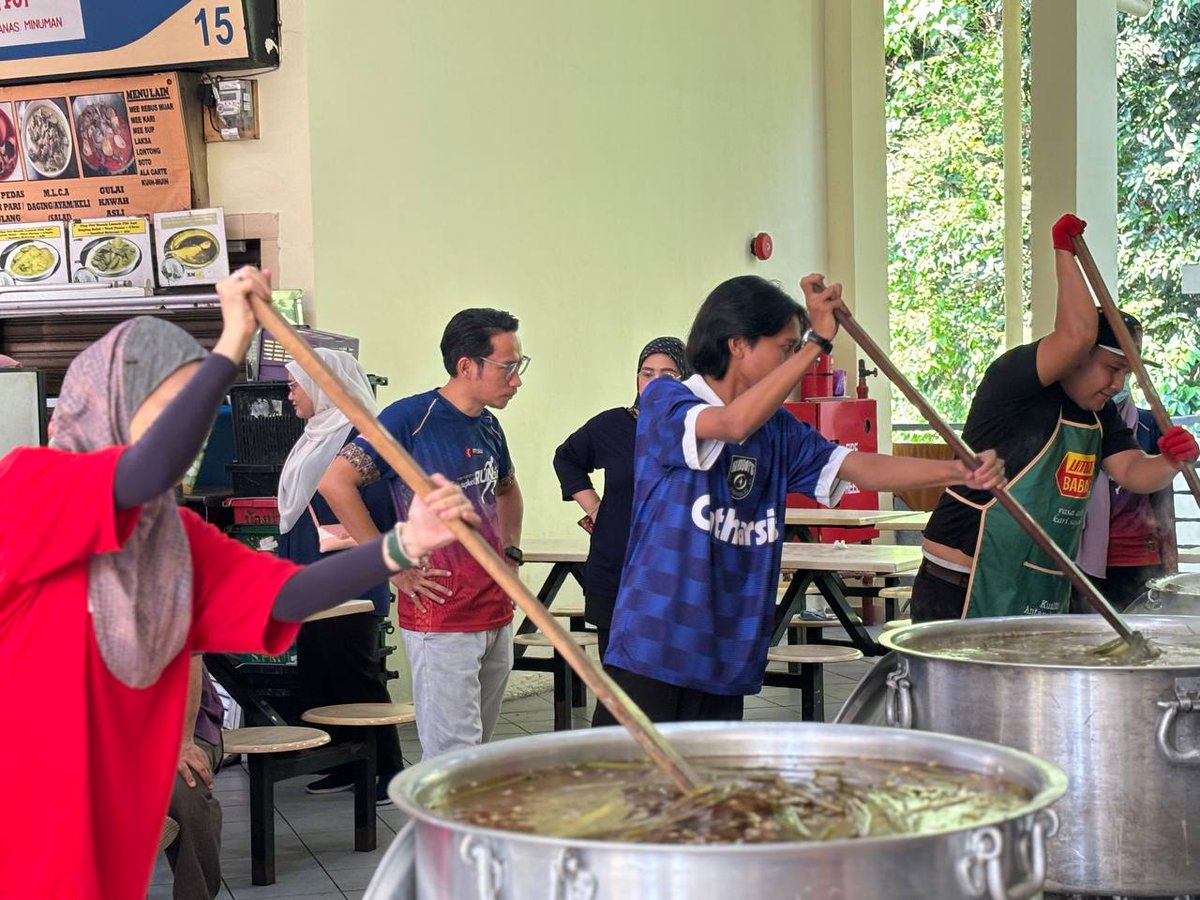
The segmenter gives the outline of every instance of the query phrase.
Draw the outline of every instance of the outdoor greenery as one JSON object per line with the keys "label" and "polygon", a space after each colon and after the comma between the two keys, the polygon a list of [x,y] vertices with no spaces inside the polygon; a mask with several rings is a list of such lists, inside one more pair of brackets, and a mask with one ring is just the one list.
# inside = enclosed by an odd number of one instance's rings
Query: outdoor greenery
{"label": "outdoor greenery", "polygon": [[[890,257],[889,276],[892,351],[899,366],[950,420],[963,422],[974,386],[1004,343],[1002,93],[1000,0],[885,0]],[[1179,265],[1200,258],[1200,0],[1157,0],[1148,18],[1119,15],[1119,166],[1120,303],[1140,317],[1147,328],[1147,355],[1163,364],[1157,384],[1172,414],[1200,413],[1199,297],[1183,296]],[[1021,30],[1025,36],[1023,200],[1023,245],[1028,246],[1028,1]],[[895,394],[893,420],[917,423],[918,413]],[[1028,253],[1026,249],[1023,292],[1028,297]]]}

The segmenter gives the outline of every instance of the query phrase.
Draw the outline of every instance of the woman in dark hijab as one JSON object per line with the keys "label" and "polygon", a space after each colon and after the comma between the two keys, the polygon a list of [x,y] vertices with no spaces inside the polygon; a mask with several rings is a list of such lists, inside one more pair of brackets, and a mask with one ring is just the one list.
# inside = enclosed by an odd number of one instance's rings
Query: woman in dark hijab
{"label": "woman in dark hijab", "polygon": [[218,285],[224,328],[213,352],[207,355],[188,334],[165,322],[142,318],[123,323],[81,353],[68,369],[51,425],[50,448],[18,448],[0,460],[0,704],[8,721],[37,737],[36,753],[11,735],[0,743],[0,792],[12,823],[0,844],[5,895],[43,900],[132,900],[145,897],[179,756],[191,655],[206,652],[280,653],[291,644],[304,617],[350,598],[452,540],[443,519],[473,519],[468,500],[445,480],[404,523],[377,541],[305,568],[243,547],[173,502],[173,490],[197,454],[257,328],[249,298],[270,299],[268,275],[247,267]]}
{"label": "woman in dark hijab", "polygon": [[[684,344],[676,337],[659,337],[647,344],[639,355],[637,374],[637,398],[632,406],[611,409],[594,416],[558,447],[553,461],[564,501],[575,501],[585,513],[580,525],[591,534],[589,553],[584,572],[585,620],[597,628],[601,660],[605,651],[630,528],[634,477],[633,471],[638,399],[647,384],[659,376],[680,380],[688,375]],[[590,476],[596,470],[604,470],[604,502],[595,488]]]}

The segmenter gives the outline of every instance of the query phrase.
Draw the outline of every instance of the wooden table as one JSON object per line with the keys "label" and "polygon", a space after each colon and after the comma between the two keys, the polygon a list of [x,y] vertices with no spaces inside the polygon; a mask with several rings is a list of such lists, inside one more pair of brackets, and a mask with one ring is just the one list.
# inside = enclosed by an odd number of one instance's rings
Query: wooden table
{"label": "wooden table", "polygon": [[1178,550],[1178,561],[1181,563],[1195,564],[1200,562],[1200,547],[1180,547]]}
{"label": "wooden table", "polygon": [[874,526],[881,531],[923,531],[928,524],[931,516],[931,511],[913,511],[901,513],[894,517],[879,522]]}
{"label": "wooden table", "polygon": [[835,508],[818,508],[814,509],[788,508],[785,514],[785,525],[809,527],[856,527],[877,526],[882,522],[906,515],[905,511],[889,510],[866,510]]}
{"label": "wooden table", "polygon": [[[877,655],[881,651],[862,623],[855,618],[846,599],[846,589],[839,572],[860,572],[888,576],[915,572],[921,561],[920,548],[911,546],[856,544],[843,545],[792,542],[782,545],[782,568],[795,573],[778,606],[772,645],[778,643],[810,583],[816,585],[850,636],[849,642],[827,641],[855,646],[866,655]],[[526,563],[551,564],[551,571],[537,593],[538,600],[548,608],[569,574],[581,580],[582,565],[587,556],[587,538],[567,539],[527,540],[523,546]],[[517,634],[526,634],[536,630],[531,620],[527,619],[517,629]],[[513,652],[524,649],[518,645]]]}
{"label": "wooden table", "polygon": [[793,615],[800,611],[809,584],[815,585],[849,635],[849,641],[825,640],[820,642],[853,646],[868,656],[877,655],[882,652],[861,621],[855,617],[847,599],[847,591],[840,572],[868,573],[887,577],[916,572],[922,558],[920,547],[876,544],[826,544],[791,542],[783,545],[781,566],[783,570],[793,571],[793,576],[777,607],[772,647],[782,639]]}
{"label": "wooden table", "polygon": [[312,622],[366,612],[373,612],[374,604],[371,600],[359,599],[346,601],[330,608],[315,613],[305,618],[304,623]]}

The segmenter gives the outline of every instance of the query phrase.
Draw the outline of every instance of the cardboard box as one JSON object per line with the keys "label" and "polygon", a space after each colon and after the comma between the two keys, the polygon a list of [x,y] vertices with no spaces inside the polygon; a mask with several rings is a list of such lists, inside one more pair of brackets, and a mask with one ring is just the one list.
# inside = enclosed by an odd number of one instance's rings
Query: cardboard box
{"label": "cardboard box", "polygon": [[71,275],[73,282],[128,282],[138,288],[152,288],[154,284],[154,265],[149,218],[145,216],[122,217],[74,220],[69,226]]}
{"label": "cardboard box", "polygon": [[60,222],[0,225],[0,285],[39,287],[70,283],[70,274],[66,226]]}
{"label": "cardboard box", "polygon": [[230,271],[222,208],[211,208],[154,214],[154,240],[156,252],[156,279],[160,287],[183,287],[214,284],[228,276]]}

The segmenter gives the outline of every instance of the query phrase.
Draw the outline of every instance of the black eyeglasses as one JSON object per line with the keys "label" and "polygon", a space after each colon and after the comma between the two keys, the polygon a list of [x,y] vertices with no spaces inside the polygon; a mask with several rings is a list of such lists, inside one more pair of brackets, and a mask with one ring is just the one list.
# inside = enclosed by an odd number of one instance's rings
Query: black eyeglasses
{"label": "black eyeglasses", "polygon": [[515,377],[522,375],[526,372],[531,361],[531,358],[527,356],[521,356],[518,360],[508,363],[504,363],[492,360],[485,357],[477,357],[478,361],[503,369],[505,380],[510,380]]}

